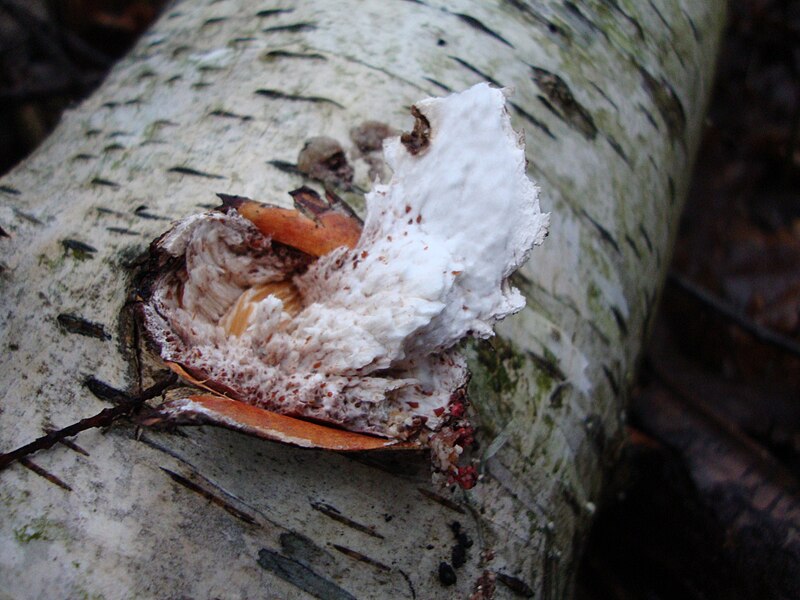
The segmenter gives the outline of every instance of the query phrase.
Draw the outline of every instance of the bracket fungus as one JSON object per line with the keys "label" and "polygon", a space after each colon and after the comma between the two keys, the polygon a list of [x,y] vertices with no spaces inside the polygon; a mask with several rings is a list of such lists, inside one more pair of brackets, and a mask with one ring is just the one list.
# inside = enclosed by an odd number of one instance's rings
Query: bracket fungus
{"label": "bracket fungus", "polygon": [[461,93],[417,103],[413,110],[417,122],[412,133],[385,141],[384,154],[393,175],[388,185],[376,185],[367,195],[364,223],[331,192],[323,199],[307,187],[292,192],[296,209],[280,208],[240,197],[222,196],[222,207],[182,219],[152,244],[148,270],[138,281],[139,315],[149,339],[162,360],[186,380],[206,392],[169,400],[144,418],[146,423],[212,423],[261,437],[302,446],[343,450],[387,448],[430,448],[437,479],[471,488],[476,479],[474,467],[457,464],[473,433],[466,412],[467,365],[457,346],[466,336],[490,337],[495,322],[523,308],[525,299],[507,280],[546,235],[549,215],[540,212],[537,187],[527,176],[523,139],[511,128],[503,91],[481,83]]}

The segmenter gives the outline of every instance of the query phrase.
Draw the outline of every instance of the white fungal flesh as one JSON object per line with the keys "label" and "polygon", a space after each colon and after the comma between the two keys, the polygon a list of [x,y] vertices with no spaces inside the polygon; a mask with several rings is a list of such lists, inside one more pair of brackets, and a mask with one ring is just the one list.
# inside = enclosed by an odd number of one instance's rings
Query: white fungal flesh
{"label": "white fungal flesh", "polygon": [[297,260],[269,253],[269,241],[237,214],[207,213],[184,220],[159,241],[160,250],[185,259],[186,268],[165,278],[145,308],[148,328],[161,347],[162,357],[200,370],[212,379],[236,390],[249,402],[280,412],[340,423],[348,429],[397,437],[422,424],[436,431],[455,391],[465,385],[468,375],[464,361],[452,347],[466,335],[489,337],[496,321],[523,308],[524,299],[506,280],[545,236],[549,216],[540,212],[536,186],[527,178],[523,141],[511,128],[503,92],[482,83],[462,93],[421,102],[416,106],[430,123],[429,145],[413,156],[397,138],[387,142],[384,153],[394,175],[388,185],[377,185],[367,196],[367,214],[362,235],[355,249],[340,248],[319,259],[292,280],[303,303],[299,313],[290,316],[276,295],[254,302],[242,335],[228,335],[220,322],[233,304],[252,287],[286,278],[301,267]]}

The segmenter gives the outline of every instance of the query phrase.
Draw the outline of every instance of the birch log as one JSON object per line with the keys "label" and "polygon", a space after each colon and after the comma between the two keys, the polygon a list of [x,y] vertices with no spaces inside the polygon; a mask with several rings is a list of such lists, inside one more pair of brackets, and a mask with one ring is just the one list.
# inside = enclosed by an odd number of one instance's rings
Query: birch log
{"label": "birch log", "polygon": [[[474,374],[471,395],[480,428],[482,482],[468,493],[431,488],[425,458],[354,456],[289,448],[213,428],[136,432],[131,424],[86,432],[74,440],[88,455],[62,445],[35,455],[31,462],[59,479],[48,479],[18,463],[0,474],[0,598],[466,598],[484,573],[497,574],[495,597],[569,598],[576,561],[602,486],[604,467],[614,460],[624,422],[624,400],[657,300],[701,125],[724,15],[724,1],[675,0],[473,1],[465,0],[305,1],[187,0],[175,2],[93,96],[68,114],[42,148],[2,180],[2,324],[0,448],[6,451],[109,406],[86,390],[87,376],[132,393],[150,383],[142,378],[129,319],[124,317],[132,261],[174,220],[216,203],[216,191],[289,204],[288,191],[308,182],[291,167],[307,138],[332,136],[349,149],[358,187],[369,188],[367,163],[353,152],[348,130],[367,119],[407,130],[411,103],[485,80],[513,88],[512,119],[526,134],[530,173],[542,187],[543,208],[552,212],[551,236],[515,280],[528,298],[528,309],[501,324],[497,339],[468,346]],[[452,562],[455,520],[473,542],[452,586],[444,587],[437,573],[441,562]]]}

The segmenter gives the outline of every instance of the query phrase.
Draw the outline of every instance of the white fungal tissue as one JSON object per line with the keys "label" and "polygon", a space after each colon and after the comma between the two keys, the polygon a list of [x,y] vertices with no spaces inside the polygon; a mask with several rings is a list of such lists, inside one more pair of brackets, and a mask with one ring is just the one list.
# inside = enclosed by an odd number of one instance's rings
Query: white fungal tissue
{"label": "white fungal tissue", "polygon": [[[316,259],[276,246],[234,210],[208,212],[183,220],[154,244],[163,267],[143,308],[146,327],[165,360],[176,362],[233,393],[236,398],[281,413],[334,423],[347,429],[401,439],[441,429],[470,375],[456,345],[464,336],[489,337],[496,321],[523,308],[524,298],[507,280],[546,235],[549,215],[540,212],[537,187],[527,176],[523,140],[511,127],[503,91],[481,83],[464,92],[415,104],[425,126],[414,148],[395,137],[384,145],[385,158],[394,175],[388,185],[377,185],[366,197],[367,211],[362,235],[354,249],[342,247]],[[236,333],[231,333],[231,311],[246,306],[247,319]]]}

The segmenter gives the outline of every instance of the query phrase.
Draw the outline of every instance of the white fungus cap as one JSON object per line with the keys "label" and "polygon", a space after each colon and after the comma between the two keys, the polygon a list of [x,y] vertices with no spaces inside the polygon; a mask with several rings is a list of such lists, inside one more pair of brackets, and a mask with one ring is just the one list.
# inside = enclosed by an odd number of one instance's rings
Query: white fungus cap
{"label": "white fungus cap", "polygon": [[292,279],[302,299],[302,310],[290,318],[279,299],[271,295],[257,303],[241,336],[226,335],[218,320],[247,288],[293,275],[279,271],[292,263],[261,252],[242,255],[243,239],[261,236],[260,247],[270,242],[237,214],[206,213],[206,219],[191,217],[160,239],[159,250],[185,258],[185,272],[162,279],[165,286],[180,285],[180,295],[161,288],[145,307],[146,323],[164,358],[193,367],[237,390],[244,400],[280,412],[330,421],[350,429],[394,437],[422,423],[435,431],[453,395],[469,378],[464,361],[453,348],[465,336],[489,337],[496,321],[523,308],[524,298],[507,280],[546,235],[549,216],[540,212],[537,187],[527,176],[523,139],[511,128],[503,91],[481,83],[464,92],[417,103],[416,108],[428,121],[427,143],[413,154],[398,137],[385,143],[384,155],[394,174],[388,185],[378,185],[366,196],[367,212],[362,235],[355,249],[339,248],[320,258]]}

